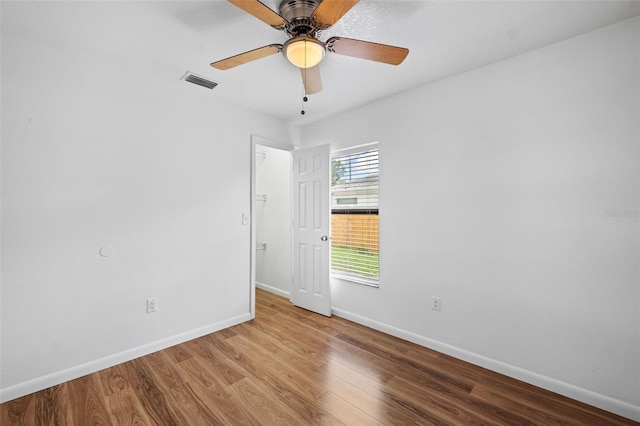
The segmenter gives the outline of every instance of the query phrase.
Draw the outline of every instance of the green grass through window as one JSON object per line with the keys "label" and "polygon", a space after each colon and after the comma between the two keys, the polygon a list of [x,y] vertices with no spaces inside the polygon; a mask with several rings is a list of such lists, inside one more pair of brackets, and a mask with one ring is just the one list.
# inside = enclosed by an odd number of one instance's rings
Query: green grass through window
{"label": "green grass through window", "polygon": [[331,266],[333,271],[357,275],[368,278],[379,279],[379,254],[362,248],[353,248],[342,246],[332,246],[331,250]]}

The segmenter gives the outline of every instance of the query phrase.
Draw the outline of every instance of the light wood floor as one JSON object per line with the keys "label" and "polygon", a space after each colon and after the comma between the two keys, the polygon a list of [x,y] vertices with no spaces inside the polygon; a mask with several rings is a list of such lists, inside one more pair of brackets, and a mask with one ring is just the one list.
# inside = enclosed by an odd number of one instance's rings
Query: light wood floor
{"label": "light wood floor", "polygon": [[639,425],[631,421],[358,325],[337,317],[326,318],[292,306],[287,300],[269,293],[257,291],[257,319],[0,405],[0,425],[242,425],[293,425],[316,424],[383,425],[433,424],[440,425]]}

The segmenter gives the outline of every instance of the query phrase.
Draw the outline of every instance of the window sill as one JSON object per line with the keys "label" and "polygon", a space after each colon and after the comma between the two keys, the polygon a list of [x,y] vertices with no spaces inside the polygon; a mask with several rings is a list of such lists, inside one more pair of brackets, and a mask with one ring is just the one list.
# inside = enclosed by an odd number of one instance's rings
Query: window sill
{"label": "window sill", "polygon": [[338,279],[355,283],[377,288],[379,287],[379,280],[375,279],[372,279],[355,275],[337,272],[331,272],[331,278]]}

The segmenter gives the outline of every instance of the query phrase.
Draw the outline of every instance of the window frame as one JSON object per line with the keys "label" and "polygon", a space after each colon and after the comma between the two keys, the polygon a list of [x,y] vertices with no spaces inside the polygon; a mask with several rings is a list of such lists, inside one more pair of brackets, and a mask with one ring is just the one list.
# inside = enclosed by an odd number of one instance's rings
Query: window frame
{"label": "window frame", "polygon": [[[330,277],[371,287],[379,288],[380,284],[380,256],[381,252],[380,235],[380,231],[378,228],[378,278],[369,278],[361,275],[340,271],[333,270],[333,264],[330,260]],[[374,142],[350,147],[331,151],[331,161],[337,158],[378,149],[378,203],[377,208],[370,210],[376,210],[376,214],[379,219],[380,209],[380,156],[379,142]],[[351,210],[338,207],[333,209],[333,193],[331,196],[331,216],[336,211],[342,211]],[[331,253],[333,250],[333,244],[331,244]],[[333,230],[330,232],[333,234]]]}

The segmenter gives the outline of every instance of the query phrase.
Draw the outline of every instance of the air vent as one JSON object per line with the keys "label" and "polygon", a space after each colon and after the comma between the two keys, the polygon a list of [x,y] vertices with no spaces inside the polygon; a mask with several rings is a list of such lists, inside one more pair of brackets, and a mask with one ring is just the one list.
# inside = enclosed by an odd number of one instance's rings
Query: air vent
{"label": "air vent", "polygon": [[218,83],[212,81],[196,75],[190,72],[187,72],[183,77],[184,80],[191,83],[204,87],[211,89],[215,88],[218,84]]}

